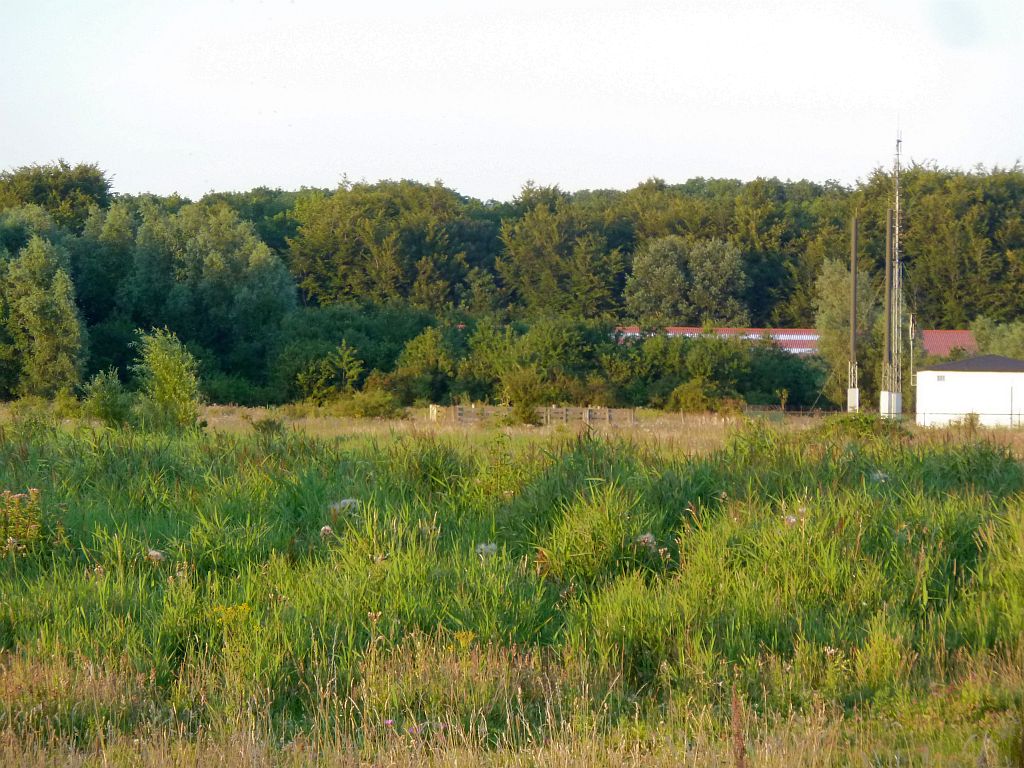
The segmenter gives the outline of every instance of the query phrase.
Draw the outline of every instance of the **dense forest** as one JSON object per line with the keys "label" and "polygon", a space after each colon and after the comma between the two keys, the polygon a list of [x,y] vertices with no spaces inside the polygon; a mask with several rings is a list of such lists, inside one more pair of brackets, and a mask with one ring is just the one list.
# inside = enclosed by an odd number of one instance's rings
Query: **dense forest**
{"label": "dense forest", "polygon": [[[98,373],[129,380],[141,330],[169,329],[199,362],[200,380],[209,401],[249,404],[342,400],[356,412],[381,413],[401,404],[471,400],[703,407],[729,402],[820,404],[840,390],[830,368],[846,369],[842,354],[823,342],[822,359],[799,359],[765,344],[649,337],[627,344],[613,334],[617,323],[815,327],[842,337],[851,214],[859,213],[865,285],[866,349],[873,343],[891,174],[878,168],[853,187],[808,181],[695,179],[676,185],[654,178],[628,190],[567,191],[527,183],[511,202],[472,200],[443,185],[412,182],[342,183],[338,188],[209,193],[197,202],[175,196],[113,194],[109,175],[96,165],[59,163],[16,168],[0,174],[0,398],[81,394]],[[921,328],[977,326],[983,339],[1012,352],[1024,338],[1024,168],[954,170],[914,164],[902,174],[907,301]]]}

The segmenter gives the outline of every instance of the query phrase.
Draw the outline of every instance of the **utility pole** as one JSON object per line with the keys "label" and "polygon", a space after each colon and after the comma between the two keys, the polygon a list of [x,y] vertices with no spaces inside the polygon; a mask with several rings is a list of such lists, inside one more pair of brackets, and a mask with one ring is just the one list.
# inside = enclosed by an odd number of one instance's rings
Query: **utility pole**
{"label": "utility pole", "polygon": [[855,213],[852,219],[851,226],[851,246],[850,265],[851,285],[850,308],[850,345],[848,369],[847,412],[855,413],[859,411],[858,366],[856,348],[857,324],[857,284],[858,274],[857,270],[858,242],[858,219]]}

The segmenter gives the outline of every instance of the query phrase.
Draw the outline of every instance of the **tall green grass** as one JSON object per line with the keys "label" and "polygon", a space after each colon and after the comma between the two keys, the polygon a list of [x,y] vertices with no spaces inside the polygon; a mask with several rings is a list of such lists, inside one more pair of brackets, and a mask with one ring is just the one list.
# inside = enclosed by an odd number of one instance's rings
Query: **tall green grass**
{"label": "tall green grass", "polygon": [[[174,436],[50,423],[35,417],[0,426],[0,492],[39,488],[39,542],[0,558],[0,731],[21,743],[90,750],[131,738],[205,740],[260,733],[268,750],[301,741],[366,757],[412,741],[501,752],[596,738],[644,743],[727,737],[734,691],[753,723],[829,715],[852,728],[866,717],[892,754],[979,754],[969,742],[943,733],[975,734],[999,760],[1016,760],[1018,711],[1024,704],[1024,466],[1006,451],[984,442],[921,446],[908,434],[842,419],[793,436],[755,424],[738,431],[723,449],[702,457],[674,457],[631,442],[580,437],[518,442],[498,433],[481,445],[423,435],[315,440],[297,433],[248,436],[190,433]],[[896,720],[910,729],[905,743],[894,744],[882,725]],[[949,731],[913,730],[922,717],[948,719]]]}

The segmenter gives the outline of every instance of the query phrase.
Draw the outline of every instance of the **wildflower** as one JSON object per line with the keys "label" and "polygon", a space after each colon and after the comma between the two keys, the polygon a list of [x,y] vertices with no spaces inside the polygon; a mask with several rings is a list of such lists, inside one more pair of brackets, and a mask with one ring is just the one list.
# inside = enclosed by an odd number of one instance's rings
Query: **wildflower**
{"label": "wildflower", "polygon": [[657,550],[657,541],[654,535],[650,532],[646,532],[636,537],[634,543],[639,546],[644,547],[653,552]]}
{"label": "wildflower", "polygon": [[479,543],[475,549],[476,553],[483,561],[497,553],[497,545],[494,543]]}
{"label": "wildflower", "polygon": [[146,560],[153,564],[158,564],[162,562],[166,559],[164,554],[157,550],[153,549],[149,549],[146,555]]}
{"label": "wildflower", "polygon": [[390,727],[394,726],[395,721],[392,719],[387,719],[384,721],[384,725]]}
{"label": "wildflower", "polygon": [[328,525],[324,525],[320,530],[320,536],[325,539],[329,537],[333,534],[333,529]]}
{"label": "wildflower", "polygon": [[370,611],[367,615],[369,620],[372,624],[376,624],[382,616],[381,611]]}
{"label": "wildflower", "polygon": [[784,522],[787,526],[791,526],[795,525],[798,521],[797,517],[793,515],[786,515],[784,518]]}

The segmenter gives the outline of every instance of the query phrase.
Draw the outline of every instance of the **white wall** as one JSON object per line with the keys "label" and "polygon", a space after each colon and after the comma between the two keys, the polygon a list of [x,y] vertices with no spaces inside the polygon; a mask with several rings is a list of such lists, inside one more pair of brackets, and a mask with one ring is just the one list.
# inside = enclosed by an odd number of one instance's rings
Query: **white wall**
{"label": "white wall", "polygon": [[1003,373],[999,372],[921,371],[916,374],[916,420],[919,425],[930,426],[940,426],[958,420],[971,413],[978,414],[980,423],[987,426],[1024,426],[1024,372]]}

